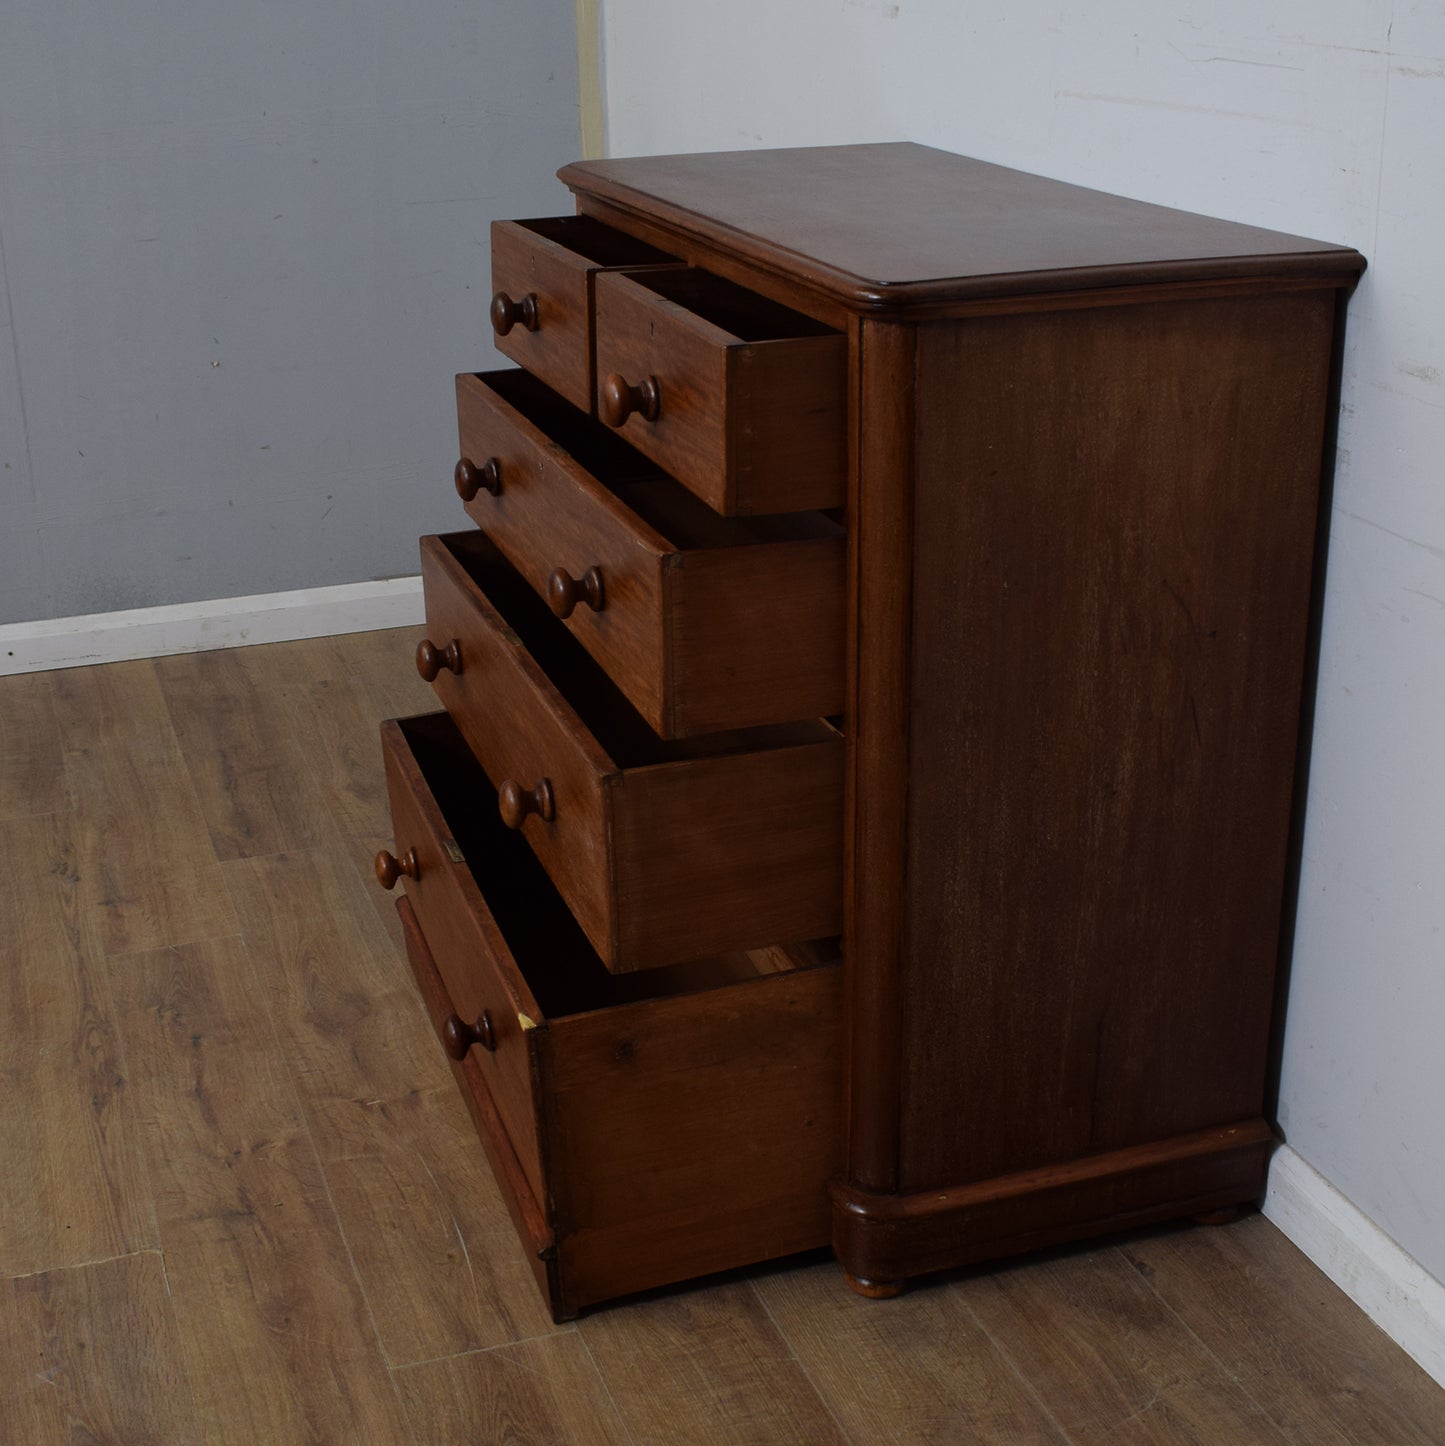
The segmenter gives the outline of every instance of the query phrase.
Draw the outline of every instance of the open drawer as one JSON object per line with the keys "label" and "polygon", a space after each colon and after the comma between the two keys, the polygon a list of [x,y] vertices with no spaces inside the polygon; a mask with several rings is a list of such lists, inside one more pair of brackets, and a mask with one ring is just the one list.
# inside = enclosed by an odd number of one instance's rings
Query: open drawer
{"label": "open drawer", "polygon": [[590,411],[595,387],[593,369],[594,279],[598,271],[613,267],[643,267],[681,264],[676,258],[586,215],[568,216],[494,222],[491,229],[493,295],[490,314],[497,348],[547,382],[576,405]]}
{"label": "open drawer", "polygon": [[721,514],[757,514],[843,506],[846,496],[847,347],[844,336],[810,318],[703,270],[686,268],[599,275],[595,288],[595,354],[598,416]]}
{"label": "open drawer", "polygon": [[395,852],[377,860],[383,884],[406,878],[401,910],[411,962],[436,1031],[455,1067],[540,1283],[559,1321],[592,1302],[824,1244],[829,1238],[827,1182],[840,1166],[841,981],[834,942],[752,951],[624,977],[608,974],[524,841],[500,822],[490,785],[445,713],[383,724],[383,745],[396,829]]}
{"label": "open drawer", "polygon": [[745,519],[722,517],[608,430],[525,371],[499,371],[456,378],[461,459],[456,479],[469,513],[661,735],[673,737],[837,714],[843,709],[845,533],[840,525],[816,511]]}
{"label": "open drawer", "polygon": [[502,816],[525,835],[608,968],[620,971],[660,966],[732,950],[836,934],[842,925],[843,739],[822,719],[678,740],[660,740],[606,674],[482,533],[469,532],[422,539],[422,566],[428,631],[417,660],[497,790]]}

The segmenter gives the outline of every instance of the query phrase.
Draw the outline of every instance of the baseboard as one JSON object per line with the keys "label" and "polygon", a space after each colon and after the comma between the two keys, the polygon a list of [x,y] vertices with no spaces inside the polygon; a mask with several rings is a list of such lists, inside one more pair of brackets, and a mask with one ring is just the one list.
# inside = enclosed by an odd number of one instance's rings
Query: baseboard
{"label": "baseboard", "polygon": [[1267,1218],[1356,1303],[1370,1318],[1440,1384],[1445,1385],[1445,1288],[1297,1153],[1286,1145],[1273,1156],[1263,1210]]}
{"label": "baseboard", "polygon": [[202,651],[419,624],[424,618],[420,576],[376,581],[0,625],[0,676],[196,651]]}

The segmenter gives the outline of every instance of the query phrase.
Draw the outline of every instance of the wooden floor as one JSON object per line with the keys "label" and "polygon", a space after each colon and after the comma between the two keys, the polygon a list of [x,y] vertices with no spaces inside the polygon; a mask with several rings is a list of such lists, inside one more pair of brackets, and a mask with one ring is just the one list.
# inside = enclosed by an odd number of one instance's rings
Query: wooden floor
{"label": "wooden floor", "polygon": [[412,634],[379,633],[0,679],[0,810],[11,882],[0,905],[4,990],[0,1029],[0,1442],[451,1442],[1061,1442],[1445,1442],[1445,1395],[1260,1217],[1223,1229],[1170,1231],[939,1282],[891,1302],[863,1302],[821,1258],[607,1308],[560,1329],[546,1317],[402,958],[392,902],[369,881],[370,857],[388,835],[376,722],[433,706],[411,665]]}

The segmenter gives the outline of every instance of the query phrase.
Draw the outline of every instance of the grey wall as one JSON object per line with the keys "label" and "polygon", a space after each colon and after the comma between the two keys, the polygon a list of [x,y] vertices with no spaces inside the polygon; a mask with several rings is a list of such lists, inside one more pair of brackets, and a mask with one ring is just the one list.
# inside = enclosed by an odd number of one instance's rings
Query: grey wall
{"label": "grey wall", "polygon": [[412,0],[407,4],[214,0],[4,0],[0,26],[0,623],[415,573],[417,533],[464,522],[449,481],[456,450],[451,374],[493,362],[486,319],[489,219],[571,209],[552,172],[579,150],[573,0]]}

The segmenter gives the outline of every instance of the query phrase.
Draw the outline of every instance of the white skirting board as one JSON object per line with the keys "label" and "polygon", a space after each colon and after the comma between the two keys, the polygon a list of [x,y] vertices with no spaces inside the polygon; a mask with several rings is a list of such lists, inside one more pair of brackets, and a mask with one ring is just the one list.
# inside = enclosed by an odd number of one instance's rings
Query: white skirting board
{"label": "white skirting board", "polygon": [[1294,1150],[1285,1145],[1272,1158],[1263,1214],[1439,1383],[1445,1386],[1445,1285],[1435,1279]]}
{"label": "white skirting board", "polygon": [[0,675],[66,668],[140,658],[416,625],[424,620],[421,578],[414,576],[393,579],[0,625]]}

